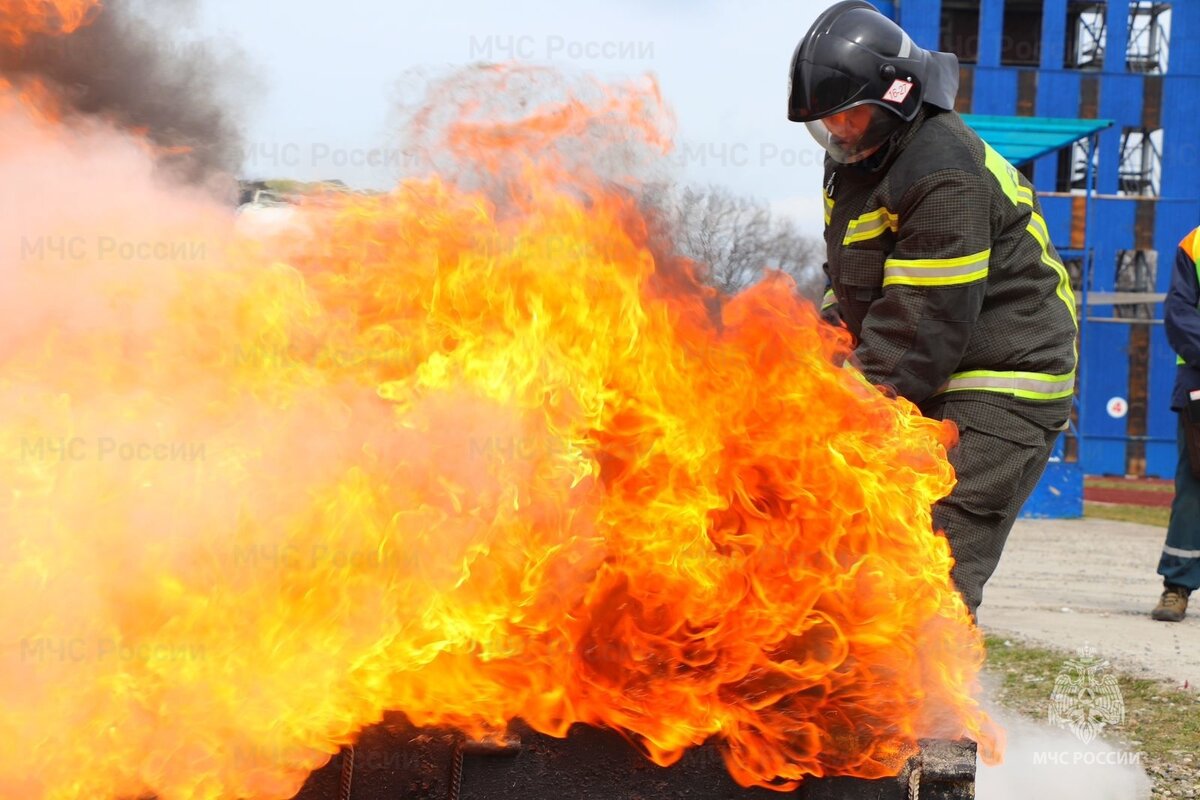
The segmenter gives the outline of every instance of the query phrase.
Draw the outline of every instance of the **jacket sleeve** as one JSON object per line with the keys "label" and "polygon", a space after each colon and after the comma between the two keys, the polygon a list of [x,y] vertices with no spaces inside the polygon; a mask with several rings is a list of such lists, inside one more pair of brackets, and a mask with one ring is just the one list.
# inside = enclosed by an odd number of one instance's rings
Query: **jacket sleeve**
{"label": "jacket sleeve", "polygon": [[[827,261],[822,266],[826,279],[823,296],[820,306],[820,316],[828,323],[835,326],[843,324],[839,306],[829,276],[829,266]],[[834,202],[827,191],[837,178],[831,160],[827,158],[825,167],[824,186],[822,193],[824,216],[824,232],[827,238]]]}
{"label": "jacket sleeve", "polygon": [[[836,296],[833,290],[831,283],[827,276],[823,297],[820,306],[820,316],[828,323],[835,326],[838,326],[843,324]],[[824,271],[828,276],[828,263],[823,266]]]}
{"label": "jacket sleeve", "polygon": [[1186,363],[1194,367],[1200,367],[1200,287],[1195,264],[1191,256],[1193,238],[1200,235],[1194,230],[1176,252],[1175,266],[1170,286],[1164,304],[1164,324],[1168,341],[1174,351],[1183,358]]}
{"label": "jacket sleeve", "polygon": [[928,175],[915,182],[899,202],[897,242],[884,264],[882,297],[873,302],[864,320],[856,356],[866,376],[874,383],[888,386],[917,405],[938,391],[958,368],[981,309],[985,294],[991,253],[991,191],[984,177],[948,168]]}

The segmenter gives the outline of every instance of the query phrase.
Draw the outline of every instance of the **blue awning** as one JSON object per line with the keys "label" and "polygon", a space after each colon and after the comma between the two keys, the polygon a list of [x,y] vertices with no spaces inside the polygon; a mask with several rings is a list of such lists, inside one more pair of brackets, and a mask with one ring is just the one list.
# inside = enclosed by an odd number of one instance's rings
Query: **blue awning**
{"label": "blue awning", "polygon": [[1014,166],[1018,166],[1069,146],[1074,142],[1112,126],[1112,121],[1095,119],[1053,118],[1009,116],[973,115],[964,114],[961,118],[989,144]]}

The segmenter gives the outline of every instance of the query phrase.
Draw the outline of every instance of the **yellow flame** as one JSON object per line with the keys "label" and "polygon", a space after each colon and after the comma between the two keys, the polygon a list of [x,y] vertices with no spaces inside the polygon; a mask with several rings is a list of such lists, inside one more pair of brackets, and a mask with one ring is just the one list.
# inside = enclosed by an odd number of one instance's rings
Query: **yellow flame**
{"label": "yellow flame", "polygon": [[[849,347],[779,275],[728,301],[699,285],[689,264],[656,245],[652,224],[629,195],[549,161],[527,163],[517,192],[502,204],[443,179],[406,181],[385,197],[334,197],[301,212],[292,233],[265,243],[228,238],[207,212],[154,187],[149,168],[101,203],[29,207],[72,234],[51,251],[28,248],[9,266],[20,302],[4,318],[0,392],[0,594],[0,737],[14,745],[0,750],[0,796],[36,798],[285,798],[361,728],[398,709],[419,725],[452,725],[482,736],[519,716],[539,730],[560,735],[575,721],[623,729],[664,765],[711,737],[722,744],[730,771],[741,783],[791,785],[811,774],[893,774],[919,735],[972,735],[992,746],[995,732],[972,698],[982,645],[949,581],[950,550],[931,529],[930,505],[951,490],[950,429],[866,387],[832,362]],[[104,236],[128,244],[167,242],[162,258],[104,260]],[[481,161],[525,138],[474,140]],[[648,100],[630,104],[628,131],[638,126]]]}

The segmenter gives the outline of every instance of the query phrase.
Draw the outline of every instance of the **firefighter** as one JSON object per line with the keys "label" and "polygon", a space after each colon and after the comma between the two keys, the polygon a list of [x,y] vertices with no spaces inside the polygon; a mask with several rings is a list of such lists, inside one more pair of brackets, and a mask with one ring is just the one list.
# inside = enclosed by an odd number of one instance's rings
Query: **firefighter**
{"label": "firefighter", "polygon": [[915,403],[926,416],[954,421],[961,437],[948,456],[959,477],[953,492],[933,508],[934,525],[945,532],[955,559],[951,578],[974,615],[1018,512],[1038,482],[1071,411],[1077,360],[1077,313],[1069,276],[1052,245],[1032,184],[965,125],[954,109],[959,65],[955,55],[920,49],[901,28],[863,0],[848,0],[824,11],[793,52],[788,119],[803,123],[826,151],[824,189],[827,291],[822,310],[827,319],[845,325],[855,338],[852,362],[874,384]]}
{"label": "firefighter", "polygon": [[1168,341],[1178,355],[1177,377],[1170,407],[1179,414],[1176,486],[1166,540],[1157,570],[1164,580],[1164,590],[1152,614],[1153,620],[1181,622],[1185,615],[1190,593],[1200,586],[1200,228],[1189,233],[1178,248],[1170,288],[1164,304],[1164,320]]}

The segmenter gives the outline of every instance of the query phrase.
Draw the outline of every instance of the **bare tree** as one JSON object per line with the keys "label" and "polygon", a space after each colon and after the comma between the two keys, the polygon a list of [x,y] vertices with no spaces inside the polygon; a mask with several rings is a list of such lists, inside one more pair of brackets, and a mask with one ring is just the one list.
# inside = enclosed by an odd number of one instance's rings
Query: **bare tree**
{"label": "bare tree", "polygon": [[820,297],[825,283],[821,268],[824,246],[819,240],[799,233],[791,221],[775,217],[764,203],[751,198],[737,196],[724,187],[711,186],[702,189],[689,187],[673,193],[661,192],[655,201],[665,212],[673,230],[676,245],[682,254],[701,264],[710,283],[724,293],[736,293],[759,280],[767,269],[781,270],[795,279],[799,293],[815,300]]}

